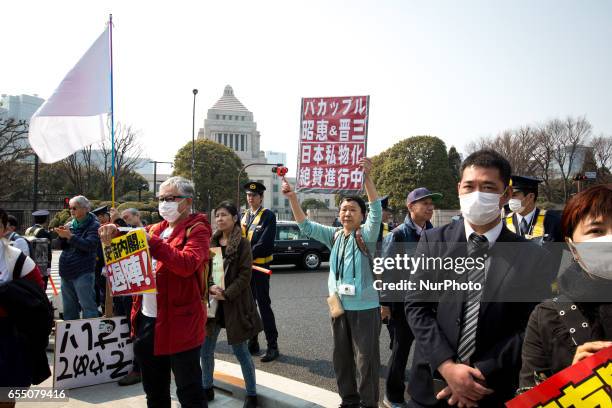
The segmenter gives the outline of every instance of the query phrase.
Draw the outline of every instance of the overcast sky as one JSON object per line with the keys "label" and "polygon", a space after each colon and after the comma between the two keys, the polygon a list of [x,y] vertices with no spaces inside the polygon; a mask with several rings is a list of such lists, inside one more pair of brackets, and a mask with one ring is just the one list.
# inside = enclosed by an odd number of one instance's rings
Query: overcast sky
{"label": "overcast sky", "polygon": [[109,13],[114,13],[115,118],[140,129],[147,156],[157,160],[172,160],[177,150],[191,139],[192,89],[197,87],[196,128],[203,127],[206,111],[221,97],[225,85],[230,84],[239,100],[253,113],[262,136],[261,149],[287,152],[293,174],[299,134],[300,97],[313,96],[371,95],[368,155],[376,154],[404,138],[421,134],[435,135],[462,151],[471,140],[525,124],[540,123],[554,117],[586,115],[597,133],[612,134],[610,103],[612,96],[612,1],[517,0],[501,2],[481,1],[232,1],[2,1],[1,19],[3,51],[0,63],[0,94],[37,94],[47,99],[64,76],[104,29]]}

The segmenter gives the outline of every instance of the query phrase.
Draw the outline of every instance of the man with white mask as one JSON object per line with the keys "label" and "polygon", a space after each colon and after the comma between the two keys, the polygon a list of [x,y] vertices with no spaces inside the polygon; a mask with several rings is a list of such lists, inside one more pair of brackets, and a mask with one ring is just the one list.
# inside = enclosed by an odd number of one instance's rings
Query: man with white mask
{"label": "man with white mask", "polygon": [[[505,158],[493,150],[480,150],[469,155],[462,164],[458,192],[463,218],[439,228],[423,231],[414,258],[422,257],[428,264],[430,259],[452,259],[456,266],[450,269],[434,263],[432,268],[419,267],[409,280],[418,288],[407,292],[405,309],[408,322],[415,336],[416,346],[408,387],[411,407],[440,407],[457,405],[461,407],[498,407],[513,398],[518,380],[522,339],[529,316],[536,303],[550,294],[550,284],[554,276],[553,266],[546,261],[546,251],[511,232],[502,224],[501,209],[512,196],[512,189],[510,185],[511,167]],[[468,290],[429,289],[423,284],[432,281],[449,282],[467,284]],[[506,301],[524,295],[524,301]],[[458,260],[464,260],[466,268],[459,268]],[[532,271],[540,271],[537,277]],[[467,260],[473,261],[468,267]]]}
{"label": "man with white mask", "polygon": [[[154,271],[157,292],[136,297],[131,311],[132,333],[135,337],[134,353],[141,369],[143,387],[146,394],[148,407],[171,407],[170,382],[170,372],[174,374],[177,389],[176,394],[182,407],[207,407],[207,402],[203,395],[202,378],[199,355],[205,336],[206,312],[202,302],[206,288],[204,268],[209,259],[209,248],[211,233],[210,225],[205,215],[190,212],[195,191],[192,182],[181,177],[171,177],[161,184],[159,192],[159,213],[164,221],[146,227],[151,256],[154,260]],[[100,227],[99,232],[102,242],[108,244],[113,237],[120,234],[113,223]]]}
{"label": "man with white mask", "polygon": [[536,201],[538,197],[538,186],[542,181],[538,179],[526,176],[513,175],[511,178],[512,192],[512,198],[507,202],[512,213],[505,218],[506,227],[511,231],[527,239],[533,240],[537,243],[548,242],[564,242],[561,230],[561,220],[559,215],[556,211],[548,210],[544,210],[536,206]]}

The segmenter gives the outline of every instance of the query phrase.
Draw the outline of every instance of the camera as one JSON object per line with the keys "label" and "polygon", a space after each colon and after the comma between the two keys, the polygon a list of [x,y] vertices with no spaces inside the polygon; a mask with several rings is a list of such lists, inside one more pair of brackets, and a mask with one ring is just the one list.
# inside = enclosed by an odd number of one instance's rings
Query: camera
{"label": "camera", "polygon": [[342,284],[338,286],[338,292],[340,295],[353,296],[355,295],[355,286],[353,285],[346,284]]}
{"label": "camera", "polygon": [[282,177],[286,175],[288,171],[288,168],[284,166],[280,165],[282,166],[276,166],[272,167],[272,173],[276,174],[277,176]]}

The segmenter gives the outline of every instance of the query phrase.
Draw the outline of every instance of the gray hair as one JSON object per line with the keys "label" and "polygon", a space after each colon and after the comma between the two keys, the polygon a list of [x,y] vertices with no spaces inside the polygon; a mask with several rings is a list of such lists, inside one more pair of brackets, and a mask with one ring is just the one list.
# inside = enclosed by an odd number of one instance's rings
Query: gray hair
{"label": "gray hair", "polygon": [[123,210],[123,212],[127,212],[134,216],[140,216],[140,212],[135,208],[130,208]]}
{"label": "gray hair", "polygon": [[69,201],[76,203],[79,207],[87,209],[88,211],[91,210],[91,204],[89,200],[84,196],[83,195],[79,195],[74,197]]}
{"label": "gray hair", "polygon": [[179,176],[175,176],[169,178],[160,185],[160,189],[166,186],[171,186],[175,187],[179,191],[181,195],[184,195],[193,198],[195,195],[195,189],[193,183],[189,180],[185,178]]}

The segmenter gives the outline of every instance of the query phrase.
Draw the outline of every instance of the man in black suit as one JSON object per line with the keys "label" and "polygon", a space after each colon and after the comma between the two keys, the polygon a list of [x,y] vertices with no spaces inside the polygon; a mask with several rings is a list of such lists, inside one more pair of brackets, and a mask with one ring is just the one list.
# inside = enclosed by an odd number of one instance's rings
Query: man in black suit
{"label": "man in black suit", "polygon": [[[521,350],[525,328],[531,311],[537,302],[547,296],[554,273],[553,268],[545,259],[546,251],[511,232],[502,224],[501,209],[512,195],[510,183],[511,168],[507,160],[493,150],[482,150],[472,154],[463,162],[458,190],[463,218],[442,227],[422,232],[415,257],[451,259],[470,258],[477,261],[464,271],[457,267],[449,269],[440,265],[432,268],[419,268],[409,281],[416,283],[416,290],[408,291],[405,307],[407,318],[416,340],[415,354],[408,387],[411,407],[443,407],[451,405],[462,407],[500,407],[515,394],[521,363]],[[435,290],[421,286],[421,282],[443,282],[448,280],[471,285],[469,290]]]}

